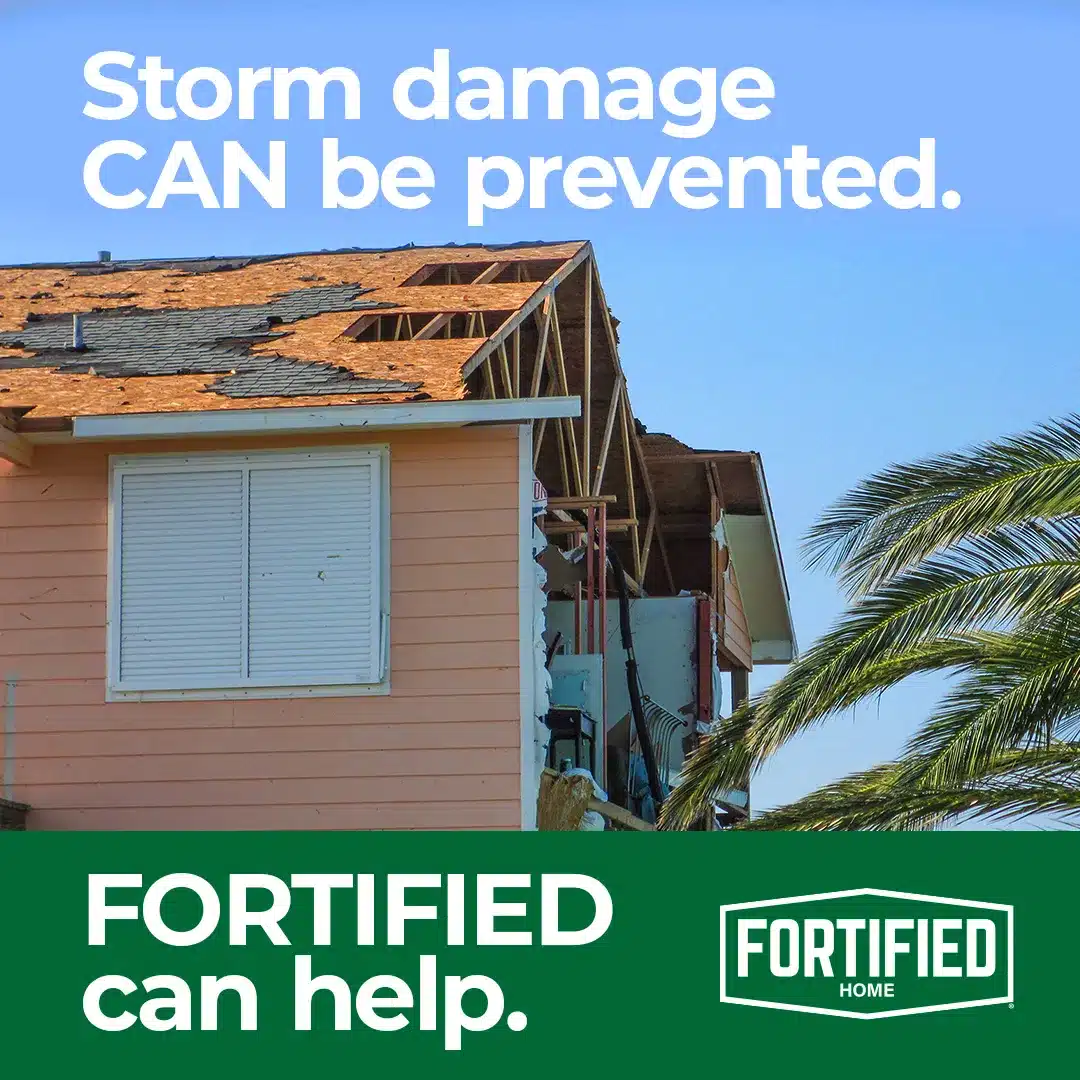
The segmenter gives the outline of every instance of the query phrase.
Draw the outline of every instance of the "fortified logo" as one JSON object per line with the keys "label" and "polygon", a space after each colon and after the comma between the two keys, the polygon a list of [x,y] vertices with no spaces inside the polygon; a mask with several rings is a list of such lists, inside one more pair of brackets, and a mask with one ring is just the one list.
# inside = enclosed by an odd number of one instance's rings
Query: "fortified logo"
{"label": "fortified logo", "polygon": [[721,907],[720,1001],[774,1009],[873,1019],[1013,1002],[1013,908],[1009,905],[866,888],[728,905]]}

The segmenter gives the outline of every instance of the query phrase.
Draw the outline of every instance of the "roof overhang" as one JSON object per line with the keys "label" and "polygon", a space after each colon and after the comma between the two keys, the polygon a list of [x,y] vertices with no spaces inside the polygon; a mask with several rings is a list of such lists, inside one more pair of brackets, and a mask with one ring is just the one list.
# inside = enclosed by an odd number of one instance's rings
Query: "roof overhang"
{"label": "roof overhang", "polygon": [[562,397],[468,400],[406,404],[342,405],[319,408],[276,407],[269,409],[223,409],[192,412],[171,412],[74,417],[71,436],[77,440],[153,439],[160,438],[305,434],[384,430],[396,428],[458,427],[481,424],[520,424],[542,419],[579,418],[583,406],[579,397]]}
{"label": "roof overhang", "polygon": [[752,658],[755,664],[788,664],[796,658],[798,650],[790,607],[790,598],[772,510],[760,457],[755,452],[751,456],[761,497],[761,513],[724,513],[724,533],[737,577],[752,642]]}

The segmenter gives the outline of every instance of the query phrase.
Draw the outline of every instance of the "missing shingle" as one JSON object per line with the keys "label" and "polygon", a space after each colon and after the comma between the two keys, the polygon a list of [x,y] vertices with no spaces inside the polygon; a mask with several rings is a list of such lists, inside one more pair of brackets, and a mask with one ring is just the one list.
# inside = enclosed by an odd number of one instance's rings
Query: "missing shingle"
{"label": "missing shingle", "polygon": [[103,379],[145,376],[224,375],[206,390],[232,397],[275,396],[280,397],[349,393],[406,392],[418,389],[423,383],[365,378],[330,364],[308,363],[250,351],[253,345],[288,336],[277,328],[323,313],[377,310],[396,305],[359,299],[371,289],[348,283],[339,285],[306,287],[277,294],[267,303],[212,308],[143,310],[132,306],[99,309],[81,316],[85,351],[77,354],[70,349],[71,314],[30,315],[23,330],[0,333],[0,346],[17,346],[32,355],[21,357],[0,357],[0,369],[55,366],[59,374],[91,374]]}

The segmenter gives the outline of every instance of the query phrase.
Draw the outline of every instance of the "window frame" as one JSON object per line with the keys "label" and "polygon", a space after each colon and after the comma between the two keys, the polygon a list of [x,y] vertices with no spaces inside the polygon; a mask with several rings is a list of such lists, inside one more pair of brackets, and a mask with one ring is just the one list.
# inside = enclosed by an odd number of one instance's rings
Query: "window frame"
{"label": "window frame", "polygon": [[[388,444],[365,444],[357,446],[311,446],[252,450],[210,450],[110,455],[108,485],[106,643],[106,701],[267,699],[304,697],[385,695],[390,693],[390,514],[389,491],[390,459]],[[120,479],[126,474],[168,473],[181,468],[211,471],[227,471],[244,465],[274,467],[275,462],[286,462],[295,467],[317,467],[336,464],[358,464],[366,460],[375,462],[379,546],[378,563],[380,607],[380,681],[369,683],[329,684],[306,679],[276,680],[272,683],[232,679],[191,687],[133,688],[120,680],[121,556],[121,524],[119,510]]]}

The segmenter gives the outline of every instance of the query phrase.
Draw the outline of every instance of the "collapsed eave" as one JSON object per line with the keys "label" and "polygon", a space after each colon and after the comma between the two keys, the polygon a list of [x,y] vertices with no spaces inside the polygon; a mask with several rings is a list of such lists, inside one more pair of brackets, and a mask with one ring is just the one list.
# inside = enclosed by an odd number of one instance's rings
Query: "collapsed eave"
{"label": "collapsed eave", "polygon": [[[708,505],[711,492],[722,522],[723,534],[737,582],[749,629],[752,662],[756,664],[789,664],[797,654],[788,586],[761,456],[753,451],[695,449],[669,435],[654,432],[645,436],[646,450],[663,512],[661,521],[680,523],[689,512]],[[715,542],[701,530],[693,537],[669,535],[668,544],[673,556],[687,566],[694,560],[701,567],[705,545]]]}

